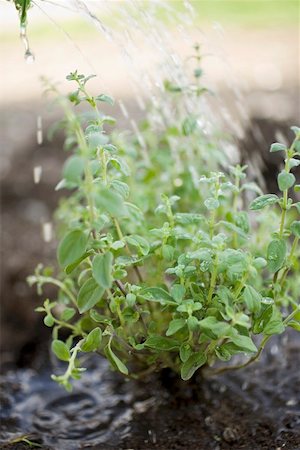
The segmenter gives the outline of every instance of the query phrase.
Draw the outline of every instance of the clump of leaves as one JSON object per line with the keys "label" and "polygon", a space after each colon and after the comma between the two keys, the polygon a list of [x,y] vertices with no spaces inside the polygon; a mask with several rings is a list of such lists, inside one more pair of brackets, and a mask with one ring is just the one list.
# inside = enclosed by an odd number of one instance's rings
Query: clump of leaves
{"label": "clump of leaves", "polygon": [[[130,172],[131,156],[113,144],[104,126],[115,121],[100,110],[101,104],[113,104],[113,99],[103,94],[93,97],[86,88],[89,78],[74,71],[66,79],[76,83],[76,89],[66,98],[52,87],[64,111],[64,128],[66,132],[66,148],[71,154],[63,167],[63,178],[57,187],[71,190],[57,214],[63,233],[57,251],[59,267],[56,274],[49,268],[38,267],[34,276],[29,277],[30,284],[36,284],[40,294],[45,284],[51,283],[58,287],[57,300],[48,299],[36,310],[43,313],[45,325],[53,328],[52,350],[59,359],[67,363],[66,372],[52,377],[67,389],[72,389],[71,380],[80,378],[84,369],[81,365],[81,354],[96,352],[108,359],[112,368],[133,379],[167,367],[180,374],[183,380],[189,380],[200,367],[213,366],[218,360],[228,363],[233,356],[240,353],[250,355],[246,362],[235,366],[227,364],[215,370],[220,371],[246,366],[257,359],[270,337],[283,332],[287,326],[300,330],[298,297],[299,280],[296,274],[299,268],[300,204],[289,197],[290,190],[299,191],[293,172],[300,163],[300,129],[294,126],[295,139],[289,148],[281,144],[272,144],[271,151],[283,151],[285,166],[278,176],[278,186],[283,195],[269,194],[261,195],[252,201],[249,207],[244,205],[244,192],[254,186],[246,182],[245,167],[230,167],[226,173],[216,171],[199,177],[199,188],[192,211],[183,209],[185,204],[171,189],[162,193],[160,183],[151,186],[162,199],[155,209],[147,209],[147,221],[142,210],[148,194],[146,179],[140,177],[139,171]],[[260,227],[255,220],[258,214],[269,214],[274,209],[277,221],[270,223],[269,242],[259,240]],[[92,108],[90,113],[75,113],[73,105],[86,102]],[[69,330],[68,340],[61,340],[62,330]],[[155,164],[152,168],[155,178]]]}

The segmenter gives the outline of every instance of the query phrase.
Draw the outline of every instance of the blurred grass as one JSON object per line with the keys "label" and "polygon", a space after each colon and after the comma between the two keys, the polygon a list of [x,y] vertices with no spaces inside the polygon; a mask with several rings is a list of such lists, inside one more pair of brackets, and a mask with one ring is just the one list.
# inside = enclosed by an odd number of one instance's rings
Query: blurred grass
{"label": "blurred grass", "polygon": [[[300,0],[190,0],[195,13],[194,24],[200,26],[204,26],[209,23],[218,22],[227,26],[236,26],[254,28],[259,28],[299,26],[300,20]],[[111,14],[105,14],[103,20],[106,25],[121,30],[124,18],[118,9],[121,3],[122,9],[126,8],[129,14],[141,21],[141,11],[146,11],[171,28],[180,22],[181,18],[188,12],[182,0],[163,0],[159,3],[152,0],[141,0],[137,2],[137,7],[133,10],[131,4],[126,5],[126,0],[120,1],[113,1],[111,5]],[[88,37],[96,32],[95,27],[82,16],[71,20],[66,19],[62,21],[57,16],[52,19],[43,18],[42,23],[31,22],[29,11],[28,30],[29,36],[35,39],[42,40],[53,39],[58,40],[62,38],[65,33],[73,37]],[[18,31],[18,18],[16,12],[16,27],[0,31],[1,42],[10,41],[15,38]],[[100,0],[99,2],[98,16],[102,18]]]}

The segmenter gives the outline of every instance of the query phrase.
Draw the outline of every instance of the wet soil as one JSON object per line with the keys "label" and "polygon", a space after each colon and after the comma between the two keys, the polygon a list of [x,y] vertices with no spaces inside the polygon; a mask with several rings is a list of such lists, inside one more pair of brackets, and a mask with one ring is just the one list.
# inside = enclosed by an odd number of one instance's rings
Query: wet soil
{"label": "wet soil", "polygon": [[[63,368],[54,366],[48,351],[49,332],[33,309],[40,301],[24,281],[40,260],[52,262],[55,255],[55,243],[44,245],[41,235],[41,222],[50,220],[52,212],[58,200],[58,194],[52,190],[59,178],[61,163],[65,156],[60,150],[60,139],[52,144],[46,142],[39,149],[34,145],[13,154],[2,178],[2,259],[1,312],[1,352],[2,374],[0,382],[1,418],[0,448],[14,450],[33,448],[24,439],[40,445],[43,450],[77,450],[81,449],[100,450],[148,450],[152,449],[167,450],[227,450],[231,449],[262,450],[300,450],[300,338],[291,332],[288,339],[281,337],[272,341],[260,362],[246,370],[208,379],[198,378],[191,383],[180,382],[167,372],[138,382],[125,380],[109,370],[106,362],[99,358],[85,362],[90,369],[85,377],[77,383],[72,393],[68,394],[50,379],[50,374]],[[288,127],[284,124],[281,128],[273,124],[271,128],[261,122],[256,125],[262,130],[267,145],[275,141],[276,130],[287,134]],[[260,148],[262,142],[258,132],[253,134],[253,130],[241,145],[246,151],[244,160],[248,160],[253,148]],[[34,165],[43,165],[43,175],[40,185],[34,185],[31,174]],[[276,168],[264,160],[264,178],[269,184]],[[262,148],[266,149],[265,141]]]}
{"label": "wet soil", "polygon": [[[120,449],[148,450],[152,449],[167,450],[227,450],[234,449],[261,450],[300,450],[300,379],[299,336],[290,332],[288,337],[274,339],[259,363],[245,370],[203,380],[199,375],[191,384],[182,382],[168,372],[137,382],[125,380],[109,370],[105,361],[100,357],[88,362],[89,371],[76,385],[72,393],[67,393],[50,379],[50,370],[46,358],[39,368],[9,371],[1,378],[1,398],[3,406],[1,416],[1,449],[18,450],[28,448],[24,443],[8,444],[12,440],[26,434],[32,442],[39,443],[44,450],[77,450],[82,449],[99,450]],[[51,367],[56,373],[63,368]]]}

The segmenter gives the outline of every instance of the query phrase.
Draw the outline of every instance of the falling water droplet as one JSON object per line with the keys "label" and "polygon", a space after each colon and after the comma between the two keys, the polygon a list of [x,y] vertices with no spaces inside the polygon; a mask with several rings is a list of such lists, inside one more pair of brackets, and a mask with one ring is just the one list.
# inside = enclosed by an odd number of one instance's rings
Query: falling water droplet
{"label": "falling water droplet", "polygon": [[49,242],[52,240],[53,232],[52,223],[50,222],[44,222],[42,226],[42,231],[44,242],[48,243]]}
{"label": "falling water droplet", "polygon": [[33,63],[35,59],[34,55],[31,51],[29,46],[29,42],[28,40],[26,27],[25,25],[21,25],[20,30],[20,36],[21,40],[23,43],[25,50],[24,58],[27,63]]}
{"label": "falling water droplet", "polygon": [[42,122],[42,118],[39,114],[37,117],[37,134],[36,132],[37,141],[38,145],[42,145],[43,141],[43,137]]}
{"label": "falling water droplet", "polygon": [[41,179],[42,171],[42,167],[40,166],[35,166],[33,170],[33,176],[34,182],[35,184],[39,184],[39,183]]}

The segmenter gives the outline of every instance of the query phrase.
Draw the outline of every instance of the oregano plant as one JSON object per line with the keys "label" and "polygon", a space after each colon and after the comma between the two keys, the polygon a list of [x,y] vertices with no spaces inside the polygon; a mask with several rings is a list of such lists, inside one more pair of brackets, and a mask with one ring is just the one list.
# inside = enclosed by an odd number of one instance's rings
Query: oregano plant
{"label": "oregano plant", "polygon": [[[60,239],[57,249],[58,264],[55,270],[39,265],[28,281],[42,293],[44,285],[51,283],[57,287],[56,299],[47,299],[36,311],[44,313],[44,324],[52,329],[52,352],[67,365],[65,371],[52,377],[70,391],[71,381],[80,378],[83,371],[81,355],[95,352],[108,360],[112,368],[127,377],[138,378],[167,367],[179,374],[183,380],[189,380],[199,368],[207,368],[207,373],[216,373],[246,366],[258,359],[266,343],[273,335],[283,333],[288,326],[300,331],[299,288],[299,271],[300,203],[295,200],[300,187],[296,182],[295,173],[300,162],[300,128],[293,127],[295,138],[290,147],[278,143],[271,145],[271,152],[283,152],[284,167],[278,176],[278,193],[264,194],[247,179],[245,166],[228,167],[205,173],[201,158],[195,162],[199,178],[193,189],[193,203],[189,201],[183,180],[182,199],[172,177],[179,176],[170,169],[170,184],[164,192],[164,185],[155,181],[157,147],[148,145],[147,174],[152,173],[150,194],[138,154],[132,154],[132,146],[118,148],[116,134],[109,135],[105,130],[116,121],[102,112],[101,104],[113,104],[113,98],[103,94],[95,96],[86,89],[89,78],[75,71],[66,78],[76,86],[68,96],[62,96],[54,86],[49,86],[64,111],[63,125],[66,135],[65,148],[70,154],[63,167],[62,179],[56,188],[70,191],[56,212],[57,229]],[[244,193],[250,189],[261,194],[248,205]],[[246,362],[233,365],[230,361],[236,354],[247,354]],[[185,144],[195,146],[194,137],[185,127]],[[76,106],[83,103],[89,106],[89,112],[76,111]],[[213,159],[214,147],[207,149]],[[150,207],[155,199],[160,199],[155,207]],[[152,194],[151,202],[146,198]]]}

